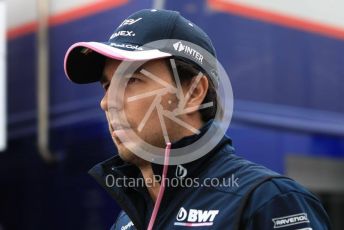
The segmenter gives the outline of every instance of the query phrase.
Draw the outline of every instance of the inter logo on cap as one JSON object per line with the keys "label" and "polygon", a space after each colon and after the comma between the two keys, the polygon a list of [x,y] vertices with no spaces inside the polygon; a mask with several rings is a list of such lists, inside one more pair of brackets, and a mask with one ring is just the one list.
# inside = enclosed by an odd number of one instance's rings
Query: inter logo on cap
{"label": "inter logo on cap", "polygon": [[179,52],[183,52],[188,55],[191,56],[197,61],[201,64],[203,64],[203,55],[202,55],[196,50],[186,45],[182,44],[182,42],[180,41],[178,42],[173,44],[174,49]]}

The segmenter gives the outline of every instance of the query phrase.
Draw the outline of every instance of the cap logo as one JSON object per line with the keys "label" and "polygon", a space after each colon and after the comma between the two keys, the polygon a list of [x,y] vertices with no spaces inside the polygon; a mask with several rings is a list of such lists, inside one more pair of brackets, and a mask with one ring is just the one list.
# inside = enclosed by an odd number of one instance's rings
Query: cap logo
{"label": "cap logo", "polygon": [[188,55],[191,56],[197,61],[201,64],[203,64],[203,55],[202,55],[196,50],[186,45],[183,45],[181,41],[180,41],[173,44],[174,49],[179,52],[183,52]]}
{"label": "cap logo", "polygon": [[119,32],[115,32],[110,38],[110,40],[119,36],[127,36],[125,37],[129,36],[132,37],[136,35],[134,32],[135,31],[117,31]]}
{"label": "cap logo", "polygon": [[119,26],[118,28],[123,26],[126,25],[130,25],[134,24],[142,19],[143,18],[139,18],[137,19],[127,19],[122,22]]}
{"label": "cap logo", "polygon": [[126,48],[134,50],[138,50],[142,51],[143,49],[143,48],[137,45],[125,44],[121,43],[123,44],[113,43],[114,42],[110,43],[111,46],[121,48]]}
{"label": "cap logo", "polygon": [[176,42],[178,43],[173,44],[175,50],[181,52],[179,51],[183,51],[185,49],[185,45],[184,45],[180,42]]}

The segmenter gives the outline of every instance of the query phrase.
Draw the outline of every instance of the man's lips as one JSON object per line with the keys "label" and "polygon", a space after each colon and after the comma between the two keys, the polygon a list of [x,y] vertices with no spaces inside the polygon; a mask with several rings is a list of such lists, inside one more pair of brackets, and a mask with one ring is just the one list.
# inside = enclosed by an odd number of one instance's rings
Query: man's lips
{"label": "man's lips", "polygon": [[115,126],[113,129],[111,125],[111,133],[112,137],[120,141],[121,142],[127,142],[128,140],[128,131],[131,129],[126,127],[120,126]]}
{"label": "man's lips", "polygon": [[109,123],[111,131],[112,132],[116,130],[129,129],[129,128],[128,126],[113,122],[109,121]]}
{"label": "man's lips", "polygon": [[120,130],[116,130],[112,131],[112,135],[113,137],[117,137],[121,138],[125,136],[126,136],[126,132],[129,130],[126,129],[118,129]]}

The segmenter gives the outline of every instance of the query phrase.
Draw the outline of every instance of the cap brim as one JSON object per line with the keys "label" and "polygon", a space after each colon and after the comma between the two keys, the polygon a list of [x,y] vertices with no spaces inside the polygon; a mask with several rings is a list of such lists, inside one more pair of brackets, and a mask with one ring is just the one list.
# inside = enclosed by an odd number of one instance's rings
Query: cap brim
{"label": "cap brim", "polygon": [[66,53],[64,60],[64,68],[66,76],[73,82],[82,84],[85,83],[97,82],[101,78],[106,58],[109,58],[124,61],[141,61],[157,59],[172,56],[171,54],[161,51],[157,49],[145,50],[140,51],[136,50],[132,51],[116,48],[106,44],[107,43],[91,42],[79,42],[74,44],[70,47]]}

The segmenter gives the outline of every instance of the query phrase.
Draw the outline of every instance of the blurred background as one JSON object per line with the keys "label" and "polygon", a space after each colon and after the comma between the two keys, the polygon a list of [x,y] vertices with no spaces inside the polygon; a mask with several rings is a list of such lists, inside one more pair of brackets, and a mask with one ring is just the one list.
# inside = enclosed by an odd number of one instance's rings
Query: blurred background
{"label": "blurred background", "polygon": [[232,139],[238,155],[292,177],[320,196],[336,230],[344,229],[344,105],[344,2],[340,0],[273,0],[65,0],[0,0],[0,230],[39,229],[109,229],[120,208],[86,172],[93,166],[117,153],[109,135],[105,118],[99,106],[103,91],[99,84],[77,86],[66,79],[63,69],[63,58],[68,47],[77,41],[106,41],[122,20],[135,11],[145,8],[162,8],[180,11],[182,15],[202,27],[210,35],[218,54],[218,58],[229,74],[234,93],[234,115],[228,134]]}

